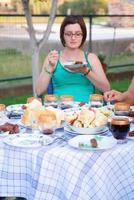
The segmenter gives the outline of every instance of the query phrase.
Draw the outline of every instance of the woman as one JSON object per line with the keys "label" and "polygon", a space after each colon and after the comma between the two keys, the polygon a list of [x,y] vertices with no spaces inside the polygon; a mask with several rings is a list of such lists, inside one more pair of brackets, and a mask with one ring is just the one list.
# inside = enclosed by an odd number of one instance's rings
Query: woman
{"label": "woman", "polygon": [[109,91],[104,93],[104,97],[106,101],[124,101],[128,102],[132,105],[134,105],[134,76],[131,82],[129,88],[128,86],[128,90],[122,93],[118,91],[114,90]]}
{"label": "woman", "polygon": [[[95,87],[104,92],[110,89],[110,86],[102,67],[101,63],[96,55],[92,53],[86,54],[81,48],[86,40],[87,32],[85,24],[83,18],[80,16],[67,16],[63,21],[61,25],[60,32],[60,38],[63,45],[63,50],[59,52],[55,50],[51,51],[48,55],[44,62],[43,66],[42,71],[37,81],[36,90],[37,94],[40,95],[47,90],[48,85],[51,78],[52,78],[53,88],[53,93],[59,95],[70,95],[74,96],[74,101],[79,101],[88,102],[90,94],[94,93]],[[80,67],[76,69],[71,69],[71,71],[64,68],[64,63],[68,61],[68,60],[72,60],[80,62],[87,61],[87,67]]]}

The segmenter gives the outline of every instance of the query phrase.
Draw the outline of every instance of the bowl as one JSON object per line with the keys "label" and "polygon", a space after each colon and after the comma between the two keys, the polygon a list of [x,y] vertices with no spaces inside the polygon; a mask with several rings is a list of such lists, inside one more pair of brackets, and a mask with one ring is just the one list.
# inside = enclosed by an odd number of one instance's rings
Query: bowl
{"label": "bowl", "polygon": [[93,134],[97,134],[103,131],[106,126],[106,124],[99,126],[91,128],[78,127],[70,125],[71,124],[68,124],[69,128],[74,131],[80,134],[90,134],[88,135]]}

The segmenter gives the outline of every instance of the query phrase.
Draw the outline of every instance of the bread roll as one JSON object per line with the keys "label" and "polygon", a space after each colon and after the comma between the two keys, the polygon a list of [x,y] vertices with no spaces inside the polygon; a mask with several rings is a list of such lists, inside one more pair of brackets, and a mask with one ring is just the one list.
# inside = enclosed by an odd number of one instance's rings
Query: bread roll
{"label": "bread roll", "polygon": [[44,112],[41,113],[38,118],[38,122],[39,126],[42,131],[46,129],[56,128],[57,126],[57,122],[55,113],[52,111],[45,109]]}
{"label": "bread roll", "polygon": [[41,106],[39,109],[39,107],[35,107],[37,108],[29,109],[30,108],[25,109],[22,116],[21,117],[21,122],[26,126],[32,126],[32,121],[35,120],[33,121],[38,121],[38,118],[40,114],[44,111]]}
{"label": "bread roll", "polygon": [[32,97],[28,97],[27,99],[27,103],[31,103],[32,101],[36,99],[37,100],[41,102],[41,98]]}

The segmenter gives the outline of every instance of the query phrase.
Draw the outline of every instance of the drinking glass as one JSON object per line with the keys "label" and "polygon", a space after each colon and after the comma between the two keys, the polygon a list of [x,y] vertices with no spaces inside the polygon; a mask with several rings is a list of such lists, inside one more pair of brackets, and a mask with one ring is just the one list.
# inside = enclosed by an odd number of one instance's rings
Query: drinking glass
{"label": "drinking glass", "polygon": [[56,126],[56,122],[54,121],[50,122],[52,123],[47,123],[39,122],[38,126],[41,133],[48,135],[51,135],[55,133]]}
{"label": "drinking glass", "polygon": [[110,127],[110,131],[111,131],[114,138],[117,139],[117,143],[121,144],[126,143],[127,140],[126,139],[128,133],[130,129],[130,124],[129,119],[124,117],[120,118],[115,117],[117,118],[112,118],[110,122],[109,129]]}

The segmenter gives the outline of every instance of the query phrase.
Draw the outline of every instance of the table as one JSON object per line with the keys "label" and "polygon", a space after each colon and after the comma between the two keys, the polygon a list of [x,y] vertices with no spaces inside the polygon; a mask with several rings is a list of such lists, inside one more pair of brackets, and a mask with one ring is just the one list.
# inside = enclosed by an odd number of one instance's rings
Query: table
{"label": "table", "polygon": [[[66,144],[59,143],[45,147],[33,149],[29,149],[10,146],[3,143],[2,138],[0,138],[0,196],[14,196],[23,197],[29,200],[134,200],[134,140],[130,140],[125,144],[116,145],[114,148],[104,151],[99,151],[95,152],[91,151],[86,151],[75,149]],[[68,134],[63,132],[63,129],[57,131],[57,134]],[[134,129],[134,123],[131,128]]]}

